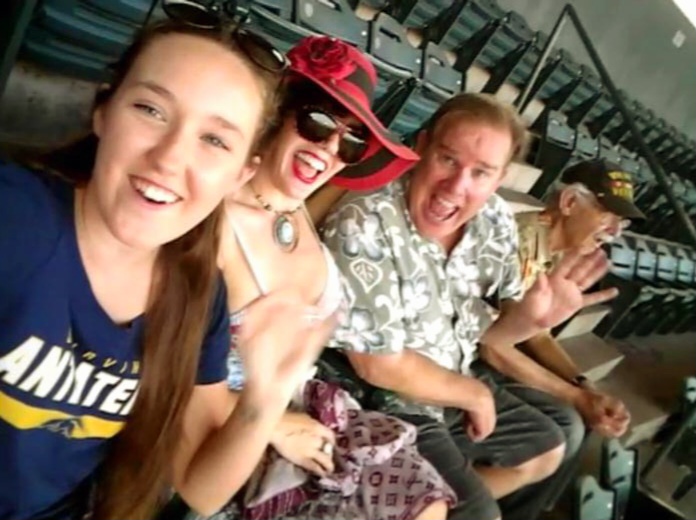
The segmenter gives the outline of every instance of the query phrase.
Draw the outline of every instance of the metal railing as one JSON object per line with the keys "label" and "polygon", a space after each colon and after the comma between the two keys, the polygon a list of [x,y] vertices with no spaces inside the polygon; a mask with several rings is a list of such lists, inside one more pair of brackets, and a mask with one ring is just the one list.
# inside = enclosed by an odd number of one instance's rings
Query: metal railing
{"label": "metal railing", "polygon": [[668,177],[652,149],[648,145],[638,129],[632,114],[623,100],[572,5],[566,4],[561,12],[533,70],[531,75],[521,93],[515,102],[518,111],[522,114],[532,100],[532,95],[539,87],[537,83],[539,75],[556,42],[568,19],[572,22],[574,27],[613,101],[621,114],[637,145],[640,154],[644,157],[682,225],[688,234],[693,244],[696,245],[696,228],[681,204],[672,191]]}

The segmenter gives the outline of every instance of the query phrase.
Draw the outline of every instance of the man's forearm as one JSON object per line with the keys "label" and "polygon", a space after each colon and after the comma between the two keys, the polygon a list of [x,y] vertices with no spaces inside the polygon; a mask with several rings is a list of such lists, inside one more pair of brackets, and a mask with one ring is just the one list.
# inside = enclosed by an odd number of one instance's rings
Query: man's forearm
{"label": "man's forearm", "polygon": [[527,321],[520,320],[515,309],[521,303],[510,301],[506,301],[502,303],[502,310],[499,316],[489,327],[480,339],[481,344],[494,345],[513,345],[527,340],[543,330]]}
{"label": "man's forearm", "polygon": [[571,404],[575,403],[579,396],[581,390],[568,383],[536,362],[528,356],[513,346],[487,345],[481,345],[480,354],[481,358],[503,374],[517,381],[555,396]]}
{"label": "man's forearm", "polygon": [[580,375],[580,370],[556,339],[547,331],[545,331],[529,339],[523,346],[523,350],[527,352],[540,364],[564,380],[569,381]]}
{"label": "man's forearm", "polygon": [[425,356],[411,350],[407,349],[397,355],[349,354],[349,358],[360,376],[374,386],[393,391],[414,401],[445,407],[454,407],[466,410],[474,407],[485,391],[484,385],[475,379],[444,368]]}

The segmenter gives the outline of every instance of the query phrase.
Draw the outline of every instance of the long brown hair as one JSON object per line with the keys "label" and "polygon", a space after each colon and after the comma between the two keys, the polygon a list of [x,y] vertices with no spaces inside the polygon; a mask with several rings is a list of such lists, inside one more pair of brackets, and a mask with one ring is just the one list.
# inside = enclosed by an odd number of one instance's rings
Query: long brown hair
{"label": "long brown hair", "polygon": [[[221,204],[212,214],[183,236],[161,247],[156,262],[156,280],[151,291],[145,317],[145,328],[141,351],[141,376],[136,402],[123,430],[114,441],[99,473],[93,516],[96,520],[146,519],[152,516],[164,495],[175,448],[180,438],[184,411],[194,386],[201,345],[209,322],[209,313],[218,277],[216,264]],[[228,30],[202,29],[170,21],[149,27],[137,38],[115,67],[113,80],[108,87],[100,90],[95,98],[95,108],[108,102],[121,83],[136,59],[153,40],[167,34],[182,34],[195,35],[223,44],[239,57],[254,72],[264,99],[264,109],[255,139],[257,143],[276,110],[279,76],[260,69],[238,46]],[[69,145],[46,154],[39,159],[38,164],[66,177],[78,184],[89,182],[94,164],[98,140],[93,133]]]}

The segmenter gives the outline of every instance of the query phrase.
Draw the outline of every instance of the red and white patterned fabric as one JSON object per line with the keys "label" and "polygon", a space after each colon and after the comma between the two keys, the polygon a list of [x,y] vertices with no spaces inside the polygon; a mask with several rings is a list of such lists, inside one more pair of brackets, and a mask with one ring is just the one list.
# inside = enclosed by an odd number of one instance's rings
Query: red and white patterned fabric
{"label": "red and white patterned fabric", "polygon": [[[246,495],[242,518],[253,520],[266,520],[282,518],[403,520],[415,518],[432,501],[445,499],[452,505],[455,501],[455,494],[434,469],[418,452],[415,446],[416,431],[414,426],[398,419],[378,412],[362,410],[347,392],[332,384],[312,379],[306,384],[303,394],[305,408],[308,414],[335,431],[337,442],[334,452],[335,472],[329,477],[319,478],[293,466],[293,471],[288,470],[291,464],[271,449],[259,471],[251,493]],[[259,492],[268,499],[258,503]],[[293,481],[296,485],[288,488]]]}

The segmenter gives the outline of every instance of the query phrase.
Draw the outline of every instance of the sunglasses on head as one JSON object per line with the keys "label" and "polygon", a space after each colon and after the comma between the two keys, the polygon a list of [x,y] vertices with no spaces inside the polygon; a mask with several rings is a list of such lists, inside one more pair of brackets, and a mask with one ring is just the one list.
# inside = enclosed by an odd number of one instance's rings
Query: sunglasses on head
{"label": "sunglasses on head", "polygon": [[168,17],[179,22],[196,27],[206,29],[220,28],[228,24],[232,28],[231,35],[241,50],[259,67],[270,72],[281,72],[288,67],[289,63],[285,55],[264,38],[241,27],[241,23],[239,19],[237,2],[235,0],[221,1],[162,0],[162,9]]}
{"label": "sunglasses on head", "polygon": [[296,111],[296,125],[299,135],[310,142],[318,143],[328,141],[334,134],[338,133],[340,137],[337,155],[340,160],[346,164],[354,164],[362,160],[367,150],[369,133],[365,130],[358,130],[340,122],[331,114],[319,108],[313,107],[305,107]]}

